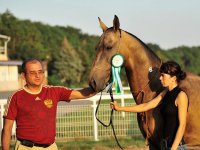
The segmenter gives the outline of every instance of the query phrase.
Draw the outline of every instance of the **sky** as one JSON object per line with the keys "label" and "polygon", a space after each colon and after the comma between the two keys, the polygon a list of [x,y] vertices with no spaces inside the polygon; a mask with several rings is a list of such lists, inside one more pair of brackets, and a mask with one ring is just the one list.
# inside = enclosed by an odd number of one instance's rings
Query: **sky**
{"label": "sky", "polygon": [[161,48],[166,49],[174,48],[180,46],[200,46],[200,0],[130,0],[0,0],[0,13],[4,12],[8,9],[14,16],[20,19],[28,19],[32,21],[39,21],[45,24],[65,26],[71,26],[80,29],[84,33],[92,35],[101,35],[102,31],[99,25],[98,18],[99,16],[105,24],[111,28],[114,16],[117,15],[120,21],[120,28],[131,33],[141,39],[143,42],[148,43],[158,44]]}

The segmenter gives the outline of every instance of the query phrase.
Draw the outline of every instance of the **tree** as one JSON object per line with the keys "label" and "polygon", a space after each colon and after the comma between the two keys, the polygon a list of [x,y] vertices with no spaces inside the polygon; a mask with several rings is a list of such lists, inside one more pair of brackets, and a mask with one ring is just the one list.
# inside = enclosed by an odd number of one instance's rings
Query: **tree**
{"label": "tree", "polygon": [[83,67],[81,59],[73,47],[71,46],[66,38],[66,36],[63,40],[62,45],[60,50],[57,54],[55,64],[55,69],[57,70],[57,74],[61,83],[61,84],[69,86],[77,85],[78,82],[79,84],[81,77],[81,75],[82,73],[85,68]]}

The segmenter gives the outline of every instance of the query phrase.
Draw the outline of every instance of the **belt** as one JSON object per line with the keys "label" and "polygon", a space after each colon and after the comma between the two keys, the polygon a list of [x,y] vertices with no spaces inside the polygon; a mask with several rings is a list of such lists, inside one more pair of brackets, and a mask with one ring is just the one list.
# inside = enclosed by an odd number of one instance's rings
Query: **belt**
{"label": "belt", "polygon": [[46,148],[50,146],[52,144],[43,144],[35,143],[29,140],[23,139],[16,139],[21,142],[22,145],[29,147],[33,147],[33,146]]}

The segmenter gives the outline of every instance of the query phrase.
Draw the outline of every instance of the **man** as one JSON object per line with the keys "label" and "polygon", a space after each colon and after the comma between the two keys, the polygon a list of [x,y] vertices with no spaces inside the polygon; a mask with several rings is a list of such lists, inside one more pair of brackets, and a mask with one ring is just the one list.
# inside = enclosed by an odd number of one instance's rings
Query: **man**
{"label": "man", "polygon": [[1,141],[3,150],[9,150],[10,144],[11,135],[12,127],[15,120],[16,122],[16,133],[17,141],[15,147],[16,150],[24,150],[29,149],[38,150],[57,150],[57,147],[55,143],[56,127],[56,111],[57,105],[59,101],[65,101],[70,102],[70,100],[87,98],[95,95],[96,93],[90,87],[79,90],[74,90],[67,88],[59,86],[47,86],[42,85],[44,78],[44,72],[42,64],[40,60],[36,59],[29,59],[24,61],[22,65],[22,70],[21,77],[26,81],[26,85],[21,89],[17,91],[12,95],[8,101],[7,108],[4,114],[4,124],[2,132],[2,137]]}

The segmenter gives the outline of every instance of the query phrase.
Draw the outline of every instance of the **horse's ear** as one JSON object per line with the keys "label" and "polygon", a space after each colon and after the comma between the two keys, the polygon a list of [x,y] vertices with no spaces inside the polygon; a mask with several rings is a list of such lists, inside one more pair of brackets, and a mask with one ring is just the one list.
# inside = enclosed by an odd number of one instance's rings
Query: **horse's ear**
{"label": "horse's ear", "polygon": [[116,32],[120,27],[120,25],[118,17],[115,15],[114,18],[113,23],[113,27]]}
{"label": "horse's ear", "polygon": [[102,27],[103,32],[107,30],[108,27],[103,23],[99,17],[98,18],[99,22],[101,29]]}

